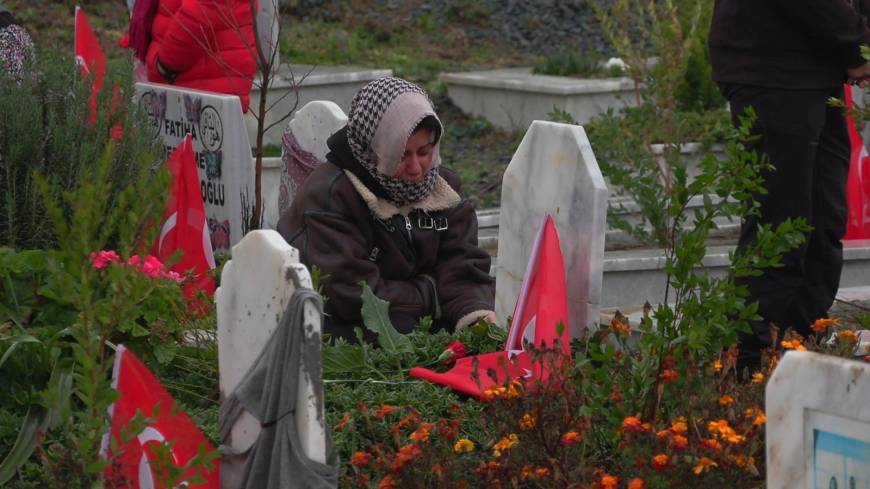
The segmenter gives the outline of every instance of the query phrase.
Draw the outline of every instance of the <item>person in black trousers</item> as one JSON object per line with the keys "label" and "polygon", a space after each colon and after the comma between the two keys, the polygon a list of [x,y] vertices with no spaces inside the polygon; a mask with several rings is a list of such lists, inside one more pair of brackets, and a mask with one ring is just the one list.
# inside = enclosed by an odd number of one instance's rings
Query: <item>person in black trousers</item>
{"label": "person in black trousers", "polygon": [[844,81],[859,82],[870,75],[870,69],[860,54],[860,45],[870,43],[870,32],[865,15],[870,14],[870,0],[715,0],[709,41],[710,55],[714,79],[729,102],[734,125],[747,107],[753,107],[756,113],[755,132],[761,136],[749,148],[768,157],[773,169],[763,173],[767,194],[758,196],[761,215],[749,217],[742,223],[738,249],[744,249],[753,242],[760,224],[776,225],[789,218],[803,218],[813,227],[804,244],[783,256],[783,267],[766,269],[760,276],[743,279],[739,283],[747,286],[752,299],[758,301],[761,321],[752,322],[752,334],[741,334],[737,369],[760,367],[760,351],[771,346],[770,322],[783,331],[789,327],[803,335],[811,334],[810,325],[815,319],[826,316],[838,289],[842,265],[842,239],[846,226],[846,186],[850,149],[843,109],[828,106],[829,97],[842,98]]}

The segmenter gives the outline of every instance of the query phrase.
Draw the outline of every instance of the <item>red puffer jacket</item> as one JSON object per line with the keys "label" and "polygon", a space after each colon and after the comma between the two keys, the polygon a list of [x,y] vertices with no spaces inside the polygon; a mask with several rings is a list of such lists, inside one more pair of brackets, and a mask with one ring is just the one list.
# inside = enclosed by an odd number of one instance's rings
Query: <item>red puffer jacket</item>
{"label": "red puffer jacket", "polygon": [[[256,52],[251,3],[247,0],[158,0],[157,12],[152,23],[152,40],[148,48],[146,58],[149,80],[162,83],[172,83],[177,86],[236,95],[240,97],[243,112],[247,112],[253,77],[257,69],[255,60]],[[158,72],[156,64],[158,57],[162,67],[177,74],[174,80],[169,80]]]}

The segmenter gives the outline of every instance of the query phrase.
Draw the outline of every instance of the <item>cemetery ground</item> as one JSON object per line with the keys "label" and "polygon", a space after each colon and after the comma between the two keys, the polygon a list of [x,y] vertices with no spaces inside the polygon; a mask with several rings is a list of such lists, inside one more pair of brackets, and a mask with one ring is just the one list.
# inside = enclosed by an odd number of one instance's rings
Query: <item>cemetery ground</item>
{"label": "cemetery ground", "polygon": [[[401,345],[324,345],[323,364],[328,429],[341,464],[340,487],[586,487],[598,489],[656,489],[668,487],[749,488],[765,486],[764,387],[777,361],[768,355],[761,371],[741,379],[734,370],[733,332],[714,328],[716,314],[751,314],[728,289],[711,289],[735,302],[708,295],[678,312],[663,308],[639,329],[617,320],[588,337],[572,341],[573,362],[559,363],[553,351],[538,351],[535,358],[554,372],[549,382],[524,387],[514,383],[491,389],[482,403],[407,376],[409,368],[422,365],[443,372],[461,355],[498,351],[504,345],[504,330],[479,324],[452,335],[426,332],[426,322]],[[143,359],[211,441],[219,442],[217,417],[220,400],[215,310],[189,315],[179,284],[168,278],[159,264],[144,266],[135,259],[155,232],[144,223],[160,218],[167,175],[151,178],[151,164],[158,151],[149,135],[130,133],[110,144],[105,120],[88,129],[81,119],[88,96],[60,64],[72,66],[70,56],[57,58],[55,83],[29,101],[63,116],[50,120],[37,119],[41,114],[16,114],[30,122],[17,125],[20,148],[69,165],[35,165],[22,174],[28,191],[15,194],[29,214],[20,216],[12,248],[0,248],[0,455],[6,455],[23,439],[36,448],[17,462],[4,488],[90,487],[102,472],[98,448],[112,394],[108,383],[113,345],[122,342]],[[527,62],[528,56],[498,48],[463,55],[468,45],[457,32],[436,46],[424,35],[410,49],[401,30],[365,35],[365,28],[344,29],[324,21],[292,26],[286,51],[321,63],[351,61],[374,65],[386,59],[396,71],[428,86],[448,130],[443,157],[463,175],[466,192],[484,208],[498,203],[502,176],[523,135],[501,131],[452,107],[435,75],[463,58],[485,68]],[[809,350],[853,358],[856,329],[870,328],[868,304],[837,303],[833,312],[840,322],[819,321],[817,338],[781,338],[781,349]],[[11,2],[41,42],[69,51],[72,30],[69,2]],[[122,1],[98,1],[87,7],[109,53],[124,25]],[[473,2],[457,2],[453,20],[481,23]],[[1,98],[3,123],[28,94],[14,91],[17,98]],[[300,40],[319,36],[330,39],[323,54]],[[58,172],[56,181],[27,180],[32,172]],[[27,430],[20,429],[29,412],[46,414]],[[144,119],[133,111],[124,115],[124,127],[133,127]],[[368,321],[360,326],[382,331],[389,326]],[[839,332],[830,344],[819,339],[834,330]],[[54,137],[44,138],[31,128],[39,126]],[[690,236],[689,243],[703,247],[703,240]],[[312,269],[315,289],[322,278]],[[708,125],[717,131],[721,117]],[[604,125],[599,135],[614,130]]]}

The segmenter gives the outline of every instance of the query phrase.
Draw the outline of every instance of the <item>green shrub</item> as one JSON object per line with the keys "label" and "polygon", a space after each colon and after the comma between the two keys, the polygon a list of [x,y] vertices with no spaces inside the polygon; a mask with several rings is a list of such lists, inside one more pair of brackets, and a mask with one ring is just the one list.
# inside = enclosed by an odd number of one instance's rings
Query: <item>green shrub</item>
{"label": "green shrub", "polygon": [[[149,126],[141,123],[144,119],[143,113],[124,101],[132,98],[131,69],[129,62],[109,71],[97,104],[100,116],[94,125],[87,124],[89,85],[82,77],[71,55],[44,50],[38,56],[36,76],[19,84],[0,80],[0,214],[0,245],[18,249],[53,248],[58,244],[51,227],[46,225],[47,219],[46,210],[35,184],[34,173],[42,174],[48,183],[47,191],[56,197],[67,191],[75,191],[82,175],[95,168],[111,135],[113,125],[137,130],[124,130],[114,144],[108,176],[111,183],[102,199],[107,200],[109,209],[114,206],[120,190],[140,178],[139,161],[150,167],[160,161],[161,152]],[[116,101],[119,110],[112,110],[113,85],[119,87]]]}
{"label": "green shrub", "polygon": [[533,66],[533,73],[545,75],[562,76],[569,76],[587,78],[618,77],[624,75],[620,67],[605,68],[601,56],[592,51],[581,53],[575,50],[563,50],[552,56],[545,57]]}

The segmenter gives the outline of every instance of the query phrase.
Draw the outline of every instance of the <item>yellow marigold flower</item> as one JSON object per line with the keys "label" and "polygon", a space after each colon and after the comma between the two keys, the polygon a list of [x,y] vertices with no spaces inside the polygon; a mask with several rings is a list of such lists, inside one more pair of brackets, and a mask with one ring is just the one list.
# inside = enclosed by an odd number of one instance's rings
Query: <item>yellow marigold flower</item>
{"label": "yellow marigold flower", "polygon": [[853,344],[857,343],[857,337],[854,331],[846,329],[847,330],[842,330],[837,332],[837,338],[839,341],[843,341],[848,343]]}
{"label": "yellow marigold flower", "polygon": [[618,477],[613,476],[608,474],[604,474],[601,479],[600,483],[601,489],[617,489],[619,480]]}
{"label": "yellow marigold flower", "polygon": [[720,405],[726,406],[731,404],[735,402],[734,398],[731,396],[726,394],[721,396],[718,401]]}
{"label": "yellow marigold flower", "polygon": [[529,413],[524,414],[519,423],[521,430],[528,430],[534,428],[535,424],[535,418]]}
{"label": "yellow marigold flower", "polygon": [[504,397],[507,390],[504,386],[492,386],[484,390],[484,396],[488,399],[492,399],[498,397]]}
{"label": "yellow marigold flower", "polygon": [[832,326],[839,324],[839,320],[832,318],[819,318],[811,325],[811,329],[816,332],[823,332]]}
{"label": "yellow marigold flower", "polygon": [[646,485],[643,479],[637,478],[633,478],[628,484],[627,489],[646,489]]}
{"label": "yellow marigold flower", "polygon": [[714,372],[719,372],[722,370],[723,366],[723,365],[721,361],[717,359],[712,364]]}
{"label": "yellow marigold flower", "polygon": [[522,384],[518,381],[515,380],[511,382],[506,390],[505,395],[508,399],[513,399],[522,396]]}
{"label": "yellow marigold flower", "polygon": [[454,451],[458,453],[467,453],[471,452],[475,449],[475,445],[470,439],[464,438],[457,441],[454,445]]}
{"label": "yellow marigold flower", "polygon": [[757,372],[752,375],[751,382],[754,384],[760,384],[764,382],[765,380],[765,376],[762,372]]}
{"label": "yellow marigold flower", "polygon": [[494,456],[499,457],[503,451],[513,448],[519,442],[517,434],[512,433],[506,437],[502,437],[493,447],[493,452]]}
{"label": "yellow marigold flower", "polygon": [[706,457],[702,457],[698,463],[693,469],[693,471],[696,475],[700,475],[702,473],[710,470],[714,467],[717,467],[718,465],[716,462]]}
{"label": "yellow marigold flower", "polygon": [[802,343],[800,339],[794,339],[792,340],[785,340],[781,341],[781,346],[786,349],[790,349],[800,351],[806,350],[806,347]]}

